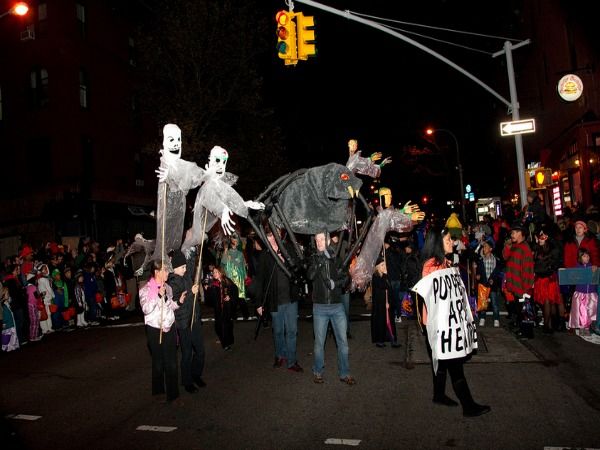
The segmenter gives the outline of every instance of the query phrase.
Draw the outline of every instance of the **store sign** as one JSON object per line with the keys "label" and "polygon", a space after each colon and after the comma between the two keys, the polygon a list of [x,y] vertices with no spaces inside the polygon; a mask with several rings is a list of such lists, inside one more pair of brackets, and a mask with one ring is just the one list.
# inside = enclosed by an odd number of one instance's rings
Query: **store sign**
{"label": "store sign", "polygon": [[557,87],[559,95],[563,100],[571,102],[579,99],[582,94],[583,90],[583,84],[581,79],[577,75],[569,74],[562,77],[559,82]]}
{"label": "store sign", "polygon": [[555,217],[557,217],[562,215],[562,203],[560,195],[560,190],[559,186],[556,186],[552,188],[552,196],[553,208]]}

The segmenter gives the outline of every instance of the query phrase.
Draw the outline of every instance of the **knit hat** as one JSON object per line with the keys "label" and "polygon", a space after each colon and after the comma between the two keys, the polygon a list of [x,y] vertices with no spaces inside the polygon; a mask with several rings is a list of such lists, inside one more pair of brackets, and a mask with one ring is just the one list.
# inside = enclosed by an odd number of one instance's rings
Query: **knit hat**
{"label": "knit hat", "polygon": [[186,265],[186,259],[183,253],[179,250],[175,250],[171,258],[171,264],[174,269],[178,267]]}
{"label": "knit hat", "polygon": [[586,223],[584,222],[585,221],[579,220],[575,222],[574,226],[580,225],[582,226],[585,232],[587,232],[588,228]]}

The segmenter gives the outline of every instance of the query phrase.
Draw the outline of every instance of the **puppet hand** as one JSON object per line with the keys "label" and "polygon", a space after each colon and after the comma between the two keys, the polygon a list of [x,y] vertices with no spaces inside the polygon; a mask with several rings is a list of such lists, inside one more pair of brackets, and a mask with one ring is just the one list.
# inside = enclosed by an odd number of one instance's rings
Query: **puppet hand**
{"label": "puppet hand", "polygon": [[168,176],[168,167],[163,167],[161,166],[154,172],[158,174],[159,183],[160,182],[165,182]]}
{"label": "puppet hand", "polygon": [[391,157],[387,157],[379,164],[380,168],[383,168],[386,164],[390,164],[392,161]]}
{"label": "puppet hand", "polygon": [[236,223],[231,220],[230,214],[231,216],[231,211],[226,205],[221,216],[221,225],[225,235],[230,235],[235,231],[233,227]]}
{"label": "puppet hand", "polygon": [[370,160],[374,162],[380,160],[382,157],[382,153],[380,152],[376,152],[372,154],[371,153]]}
{"label": "puppet hand", "polygon": [[412,215],[411,216],[411,220],[416,222],[421,221],[424,219],[425,215],[425,213],[421,211],[410,214]]}
{"label": "puppet hand", "polygon": [[420,210],[419,206],[416,204],[411,204],[411,203],[410,199],[404,206],[402,210],[403,213],[406,214],[411,214],[415,212],[419,212]]}
{"label": "puppet hand", "polygon": [[260,202],[257,202],[249,200],[250,201],[245,201],[244,203],[247,208],[257,210],[263,210],[266,208],[265,207],[264,203]]}

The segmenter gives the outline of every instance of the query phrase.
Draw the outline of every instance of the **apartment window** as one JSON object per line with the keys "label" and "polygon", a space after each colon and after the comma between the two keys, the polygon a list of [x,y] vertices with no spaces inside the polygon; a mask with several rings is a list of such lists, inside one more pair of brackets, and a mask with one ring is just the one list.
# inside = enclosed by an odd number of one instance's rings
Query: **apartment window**
{"label": "apartment window", "polygon": [[47,14],[47,3],[38,3],[37,14],[38,24],[37,29],[37,33],[39,36],[43,36],[47,34],[48,27]]}
{"label": "apartment window", "polygon": [[86,37],[86,8],[84,4],[78,2],[77,4],[76,2],[76,10],[78,29],[82,37]]}
{"label": "apartment window", "polygon": [[30,93],[32,106],[37,107],[42,107],[48,104],[49,100],[48,91],[48,73],[46,69],[42,68],[31,70],[30,75]]}
{"label": "apartment window", "polygon": [[79,97],[80,107],[83,109],[89,109],[89,82],[87,73],[85,69],[80,69],[79,74]]}

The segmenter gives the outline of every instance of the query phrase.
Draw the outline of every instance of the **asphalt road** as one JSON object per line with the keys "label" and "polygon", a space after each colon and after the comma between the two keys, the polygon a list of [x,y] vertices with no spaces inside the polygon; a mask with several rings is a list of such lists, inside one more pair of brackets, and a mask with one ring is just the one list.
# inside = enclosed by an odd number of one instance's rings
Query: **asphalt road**
{"label": "asphalt road", "polygon": [[[431,372],[422,337],[411,322],[399,324],[400,348],[376,348],[370,341],[369,323],[362,305],[354,305],[349,364],[358,384],[349,387],[337,380],[335,342],[329,338],[326,348],[325,384],[317,385],[312,382],[312,324],[309,317],[299,322],[298,359],[306,372],[300,374],[272,368],[273,352],[270,329],[264,329],[254,341],[255,322],[236,322],[234,351],[224,352],[216,342],[212,322],[204,323],[207,358],[204,378],[208,385],[195,395],[182,391],[183,405],[162,404],[152,399],[150,387],[150,360],[139,318],[132,318],[126,326],[101,327],[53,334],[16,352],[0,355],[0,412],[3,416],[1,448],[54,449],[172,449],[315,449],[319,448],[418,449],[489,449],[600,448],[600,346],[562,332],[549,336],[537,332],[534,340],[520,341],[506,328],[479,328],[481,351],[464,368],[476,401],[492,405],[492,413],[476,418],[463,418],[460,410],[432,404]],[[447,393],[455,398],[449,382]]]}

